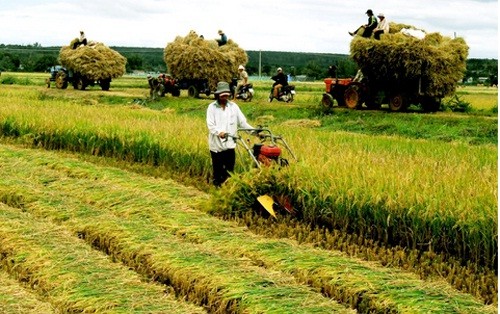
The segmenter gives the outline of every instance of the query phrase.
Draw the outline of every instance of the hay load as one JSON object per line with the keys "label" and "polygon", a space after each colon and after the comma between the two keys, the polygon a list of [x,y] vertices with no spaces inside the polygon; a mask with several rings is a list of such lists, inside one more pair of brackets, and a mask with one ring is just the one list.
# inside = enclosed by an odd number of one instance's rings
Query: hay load
{"label": "hay load", "polygon": [[237,74],[237,69],[240,64],[245,65],[248,61],[248,57],[245,51],[238,46],[233,40],[229,39],[227,44],[219,47],[215,40],[206,40],[201,37],[195,32],[191,31],[186,37],[177,36],[173,42],[168,43],[164,51],[164,60],[170,73],[178,80],[187,79],[207,79],[211,90],[215,90],[218,81],[222,81],[231,82],[231,79]]}
{"label": "hay load", "polygon": [[63,46],[60,51],[59,58],[60,63],[66,68],[79,73],[87,79],[94,81],[115,78],[122,76],[125,72],[126,60],[122,55],[101,43],[91,42],[87,45],[83,45],[73,49],[73,42],[68,46]]}
{"label": "hay load", "polygon": [[380,40],[367,39],[357,36],[352,40],[349,53],[364,75],[370,80],[385,84],[394,85],[403,90],[412,90],[417,81],[426,96],[435,97],[443,97],[453,95],[458,82],[462,79],[466,69],[466,61],[468,54],[468,47],[463,38],[452,39],[436,33],[426,34],[422,40],[405,34],[400,31],[406,29],[413,30],[417,29],[409,25],[390,23],[390,33],[382,36]]}

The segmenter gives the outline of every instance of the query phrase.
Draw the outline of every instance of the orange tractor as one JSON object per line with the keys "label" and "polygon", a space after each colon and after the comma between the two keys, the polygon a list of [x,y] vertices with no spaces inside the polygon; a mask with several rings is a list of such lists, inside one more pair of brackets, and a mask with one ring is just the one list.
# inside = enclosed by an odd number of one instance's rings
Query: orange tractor
{"label": "orange tractor", "polygon": [[424,78],[410,78],[395,80],[389,80],[383,81],[371,80],[359,70],[354,78],[328,78],[324,79],[326,86],[326,91],[323,95],[321,105],[326,109],[332,108],[336,99],[337,106],[344,106],[351,109],[358,109],[362,108],[363,104],[369,109],[380,109],[382,104],[388,104],[390,111],[404,111],[412,104],[421,106],[424,111],[429,112],[433,112],[438,111],[444,94],[436,95],[429,94],[423,86],[428,86],[428,81]]}

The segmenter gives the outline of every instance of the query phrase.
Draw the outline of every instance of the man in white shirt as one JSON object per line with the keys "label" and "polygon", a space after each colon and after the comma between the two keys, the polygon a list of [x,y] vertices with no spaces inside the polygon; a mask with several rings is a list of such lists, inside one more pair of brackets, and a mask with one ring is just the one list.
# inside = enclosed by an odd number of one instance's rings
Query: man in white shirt
{"label": "man in white shirt", "polygon": [[380,40],[380,35],[389,33],[389,23],[385,17],[383,13],[380,13],[376,16],[379,18],[379,22],[377,26],[373,31],[375,39]]}
{"label": "man in white shirt", "polygon": [[206,119],[209,132],[208,142],[211,155],[213,170],[213,182],[215,186],[219,187],[226,181],[230,174],[234,170],[235,160],[235,152],[236,144],[235,139],[230,135],[237,135],[238,128],[253,129],[253,127],[247,123],[246,118],[236,103],[229,101],[229,97],[231,94],[229,83],[225,82],[219,82],[215,94],[216,100],[208,105]]}

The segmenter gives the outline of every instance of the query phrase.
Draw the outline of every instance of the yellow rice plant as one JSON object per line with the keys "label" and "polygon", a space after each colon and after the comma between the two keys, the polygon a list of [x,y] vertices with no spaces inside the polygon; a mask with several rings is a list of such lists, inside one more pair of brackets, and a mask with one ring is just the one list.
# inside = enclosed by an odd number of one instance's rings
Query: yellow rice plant
{"label": "yellow rice plant", "polygon": [[0,204],[1,229],[0,234],[0,267],[8,272],[20,282],[23,282],[36,293],[48,300],[55,311],[63,313],[130,312],[167,313],[205,313],[203,309],[178,300],[171,296],[165,297],[164,287],[154,283],[144,283],[138,274],[131,273],[127,268],[112,262],[104,254],[100,254],[63,228],[43,219],[39,220],[28,214],[17,211]]}
{"label": "yellow rice plant", "polygon": [[36,295],[31,292],[16,281],[8,277],[7,273],[3,272],[0,272],[0,313],[32,313],[49,314],[56,313],[54,309],[50,303],[39,300]]}
{"label": "yellow rice plant", "polygon": [[[403,245],[413,249],[443,252],[490,267],[496,267],[497,219],[497,154],[496,147],[486,145],[474,146],[458,143],[447,143],[391,137],[358,135],[347,133],[334,133],[288,125],[276,128],[276,132],[284,134],[300,160],[297,164],[269,175],[252,171],[233,186],[223,191],[233,191],[217,208],[222,211],[244,211],[251,208],[256,196],[268,192],[288,195],[302,212],[303,219],[312,223],[326,223],[336,228],[374,239],[387,241],[387,245]],[[204,119],[190,118],[170,112],[157,112],[145,109],[135,110],[105,106],[83,106],[51,100],[37,100],[34,92],[28,105],[20,100],[7,101],[0,109],[3,135],[22,137],[28,143],[49,148],[74,150],[102,156],[113,156],[123,160],[162,166],[185,175],[206,179],[211,171],[206,136],[207,132]]]}
{"label": "yellow rice plant", "polygon": [[195,303],[201,303],[214,312],[263,312],[272,308],[281,313],[306,313],[328,311],[350,312],[307,287],[321,290],[329,297],[362,312],[396,311],[413,312],[438,312],[452,309],[458,312],[493,313],[491,307],[485,306],[469,296],[458,293],[442,281],[425,282],[408,273],[392,270],[373,263],[352,259],[338,252],[332,252],[299,245],[292,241],[271,239],[254,235],[245,229],[210,216],[191,207],[205,197],[200,192],[171,181],[138,175],[118,169],[80,162],[76,158],[62,157],[58,154],[2,146],[1,151],[6,158],[0,162],[2,173],[6,175],[0,182],[24,193],[34,195],[36,200],[24,206],[24,210],[37,218],[46,217],[73,231],[90,243],[143,274],[150,276],[157,281],[171,284],[178,293]]}

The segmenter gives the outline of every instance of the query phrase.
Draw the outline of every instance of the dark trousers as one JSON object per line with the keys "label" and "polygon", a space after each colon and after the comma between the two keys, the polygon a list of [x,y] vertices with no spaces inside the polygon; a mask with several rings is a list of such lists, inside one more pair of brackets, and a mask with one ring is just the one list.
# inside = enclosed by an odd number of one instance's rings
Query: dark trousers
{"label": "dark trousers", "polygon": [[362,32],[361,36],[367,38],[371,37],[372,34],[375,27],[367,27],[361,26],[353,33],[356,34],[362,29],[363,29],[363,34]]}
{"label": "dark trousers", "polygon": [[218,153],[210,151],[211,155],[213,170],[213,183],[215,186],[219,186],[226,181],[230,174],[228,173],[234,171],[235,159],[235,149],[229,149]]}
{"label": "dark trousers", "polygon": [[375,39],[380,40],[380,36],[385,33],[384,32],[383,30],[378,30],[373,32],[374,36]]}

